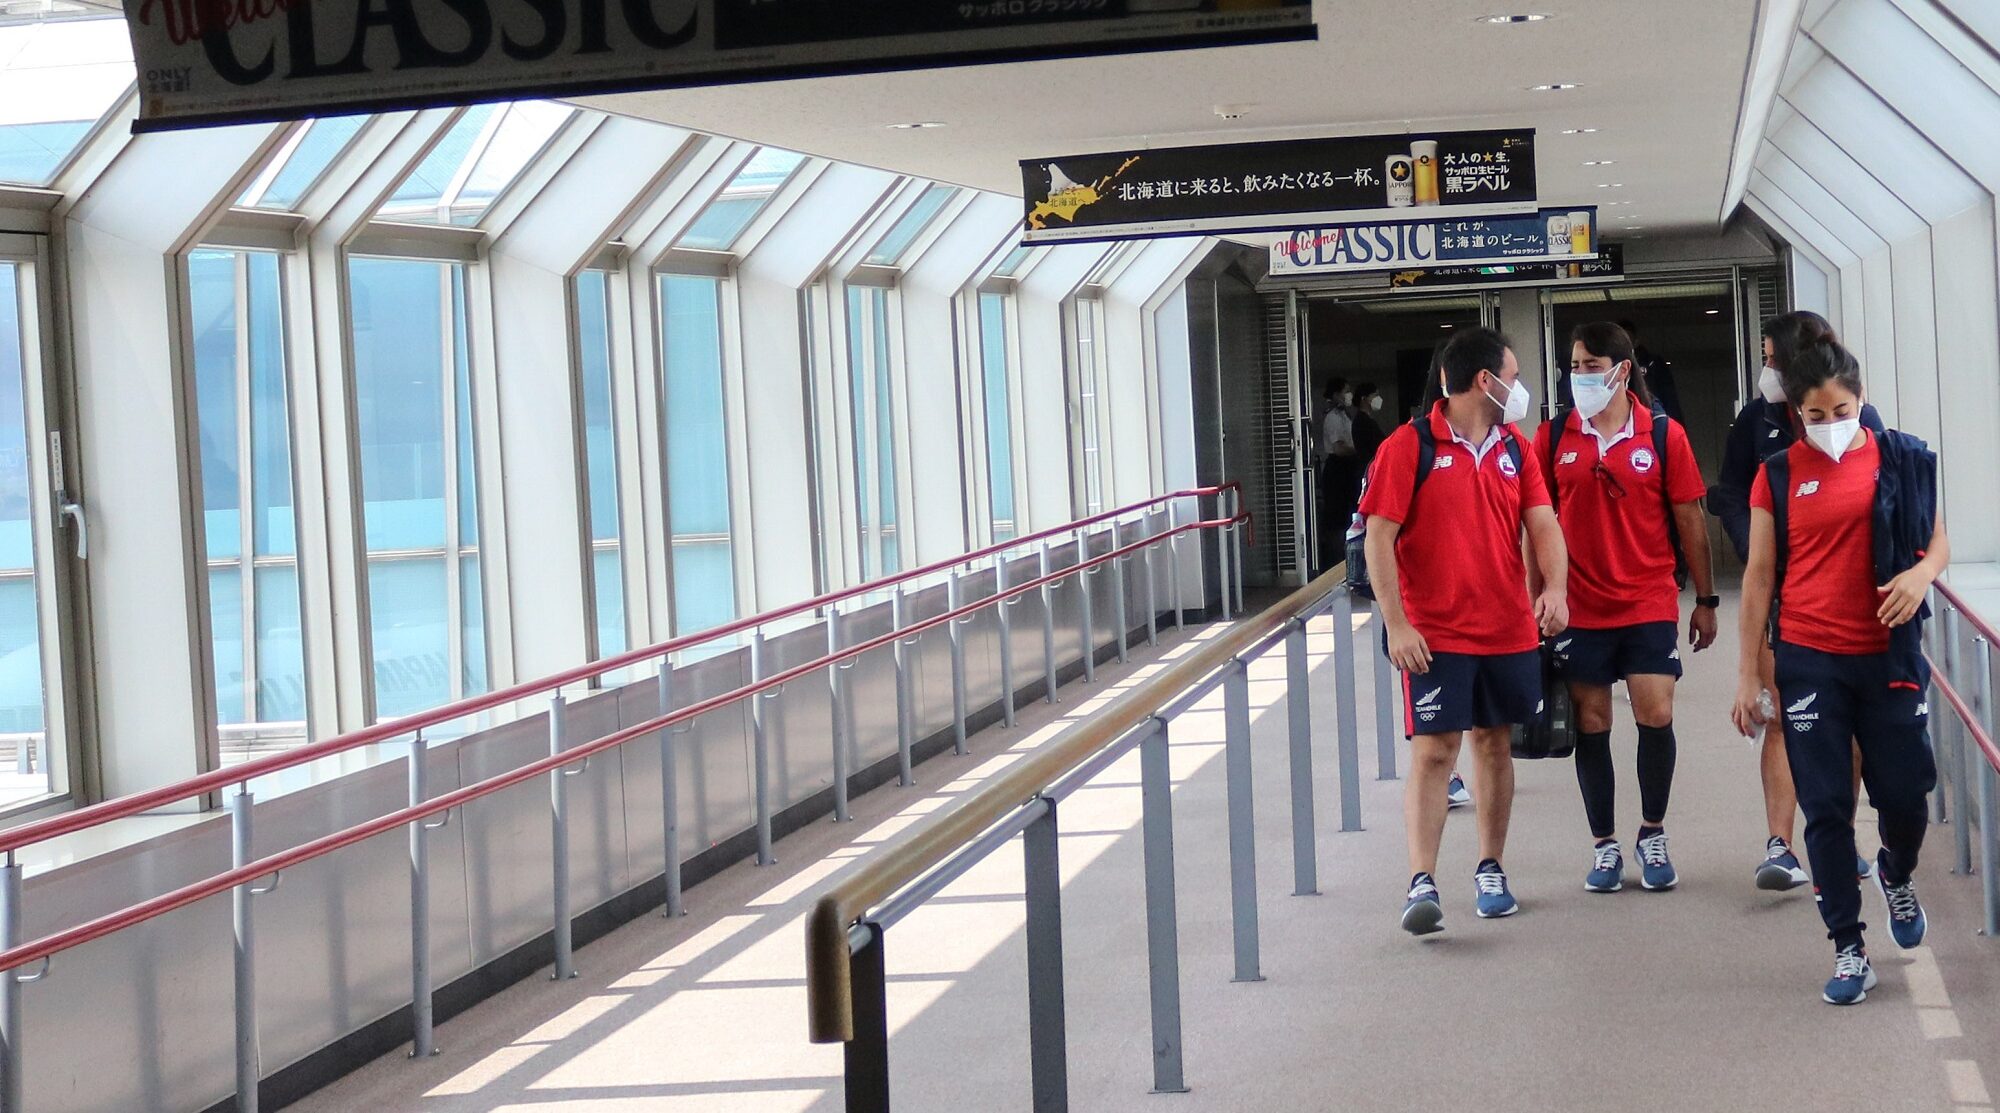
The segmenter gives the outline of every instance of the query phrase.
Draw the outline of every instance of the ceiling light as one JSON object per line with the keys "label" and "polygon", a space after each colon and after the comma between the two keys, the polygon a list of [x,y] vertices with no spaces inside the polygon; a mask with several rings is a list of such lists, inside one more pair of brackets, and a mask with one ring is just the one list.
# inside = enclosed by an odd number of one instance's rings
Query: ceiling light
{"label": "ceiling light", "polygon": [[1598,183],[1596,188],[1623,188],[1623,183]]}
{"label": "ceiling light", "polygon": [[1705,315],[1719,315],[1720,309],[1712,308],[1704,311]]}
{"label": "ceiling light", "polygon": [[1451,323],[1440,323],[1439,328],[1446,330],[1453,329],[1455,326]]}
{"label": "ceiling light", "polygon": [[947,126],[943,122],[935,121],[918,121],[912,122],[894,123],[886,126],[891,130],[922,130],[940,128]]}
{"label": "ceiling light", "polygon": [[1525,14],[1499,14],[1480,17],[1475,22],[1493,25],[1508,25],[1541,22],[1552,18],[1548,13],[1527,13]]}
{"label": "ceiling light", "polygon": [[1581,165],[1588,166],[1603,166],[1615,164],[1615,160],[1603,159],[1605,160],[1592,160],[1584,161]]}
{"label": "ceiling light", "polygon": [[1529,91],[1545,92],[1574,90],[1581,87],[1579,83],[1556,82],[1552,83],[1540,84],[1528,87]]}
{"label": "ceiling light", "polygon": [[1592,127],[1588,128],[1576,128],[1564,129],[1561,134],[1568,135],[1591,134],[1597,133],[1599,129]]}

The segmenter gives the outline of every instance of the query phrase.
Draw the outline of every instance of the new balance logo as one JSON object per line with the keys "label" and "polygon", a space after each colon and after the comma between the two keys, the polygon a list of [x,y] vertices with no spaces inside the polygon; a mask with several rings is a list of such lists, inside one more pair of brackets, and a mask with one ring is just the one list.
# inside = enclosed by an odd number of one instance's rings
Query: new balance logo
{"label": "new balance logo", "polygon": [[1565,452],[1561,457],[1559,463],[1565,465],[1575,463],[1578,459],[1580,455],[1576,452]]}
{"label": "new balance logo", "polygon": [[1918,704],[1915,711],[1915,718],[1924,718],[1928,716],[1929,710],[1927,701]]}
{"label": "new balance logo", "polygon": [[1435,458],[1433,466],[1433,470],[1441,470],[1453,467],[1456,457],[1448,454],[1442,454]]}
{"label": "new balance logo", "polygon": [[1795,714],[1807,711],[1816,701],[1818,693],[1813,693],[1808,695],[1787,707],[1787,714]]}
{"label": "new balance logo", "polygon": [[1433,707],[1441,697],[1443,690],[1441,686],[1427,693],[1422,697],[1415,701],[1415,706],[1419,708]]}
{"label": "new balance logo", "polygon": [[1676,648],[1670,652],[1669,659],[1677,661],[1681,659],[1681,652]]}
{"label": "new balance logo", "polygon": [[1820,482],[1816,480],[1810,480],[1801,483],[1797,489],[1795,497],[1802,497],[1816,494],[1820,488]]}
{"label": "new balance logo", "polygon": [[1780,430],[1773,428],[1767,434],[1767,439],[1777,438],[1780,434]]}

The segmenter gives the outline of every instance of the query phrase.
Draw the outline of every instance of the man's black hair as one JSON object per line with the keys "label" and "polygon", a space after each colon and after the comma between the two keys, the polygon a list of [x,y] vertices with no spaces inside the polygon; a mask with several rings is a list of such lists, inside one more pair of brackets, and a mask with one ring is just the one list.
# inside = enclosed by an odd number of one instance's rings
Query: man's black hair
{"label": "man's black hair", "polygon": [[1348,387],[1348,382],[1344,377],[1336,376],[1328,381],[1324,391],[1324,397],[1331,399],[1335,398],[1340,392]]}
{"label": "man's black hair", "polygon": [[1478,327],[1459,331],[1446,346],[1441,355],[1446,391],[1451,394],[1460,394],[1472,389],[1480,372],[1487,371],[1497,376],[1504,362],[1506,351],[1512,347],[1511,342],[1502,334],[1490,328]]}

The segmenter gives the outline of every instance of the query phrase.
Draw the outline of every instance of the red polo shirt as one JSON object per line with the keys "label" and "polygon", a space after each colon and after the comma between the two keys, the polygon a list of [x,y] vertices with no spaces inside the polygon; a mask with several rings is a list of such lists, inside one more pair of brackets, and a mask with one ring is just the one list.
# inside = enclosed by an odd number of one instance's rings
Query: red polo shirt
{"label": "red polo shirt", "polygon": [[[1863,447],[1847,452],[1838,464],[1803,439],[1787,449],[1791,490],[1788,502],[1788,562],[1780,593],[1779,637],[1786,642],[1832,654],[1869,655],[1888,652],[1891,632],[1876,617],[1880,603],[1873,567],[1873,512],[1880,467],[1879,446],[1873,433],[1866,432]],[[1767,472],[1761,466],[1751,494],[1751,506],[1769,511],[1775,509]]]}
{"label": "red polo shirt", "polygon": [[1487,656],[1536,650],[1540,639],[1527,593],[1520,539],[1526,509],[1551,503],[1530,443],[1511,425],[1504,428],[1521,440],[1522,463],[1515,467],[1499,426],[1478,450],[1455,437],[1440,401],[1429,416],[1437,452],[1412,511],[1411,497],[1420,450],[1415,427],[1403,424],[1383,443],[1373,464],[1361,513],[1401,524],[1396,553],[1402,600],[1407,617],[1433,651]]}
{"label": "red polo shirt", "polygon": [[[1597,630],[1663,621],[1679,623],[1679,590],[1674,577],[1675,559],[1668,527],[1667,496],[1675,505],[1702,500],[1707,491],[1684,429],[1667,418],[1667,460],[1663,469],[1654,449],[1654,416],[1649,408],[1634,403],[1626,428],[1612,437],[1606,450],[1578,413],[1572,410],[1557,445],[1554,467],[1556,505],[1569,553],[1568,601],[1573,628]],[[1537,435],[1535,457],[1546,467],[1551,425],[1545,424]]]}

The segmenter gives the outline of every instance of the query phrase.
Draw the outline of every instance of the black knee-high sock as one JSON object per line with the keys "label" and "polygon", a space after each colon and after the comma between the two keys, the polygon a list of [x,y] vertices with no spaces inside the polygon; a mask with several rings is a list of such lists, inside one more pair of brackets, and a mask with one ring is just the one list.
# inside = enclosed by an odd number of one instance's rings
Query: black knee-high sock
{"label": "black knee-high sock", "polygon": [[1637,762],[1642,808],[1642,821],[1649,824],[1665,819],[1677,757],[1677,741],[1672,723],[1659,727],[1638,726]]}
{"label": "black knee-high sock", "polygon": [[1610,731],[1597,732],[1580,732],[1574,756],[1578,781],[1585,807],[1587,820],[1596,839],[1612,838],[1615,833],[1615,774],[1610,749]]}

